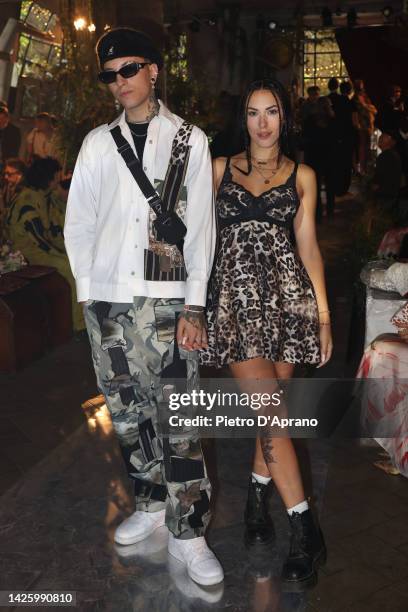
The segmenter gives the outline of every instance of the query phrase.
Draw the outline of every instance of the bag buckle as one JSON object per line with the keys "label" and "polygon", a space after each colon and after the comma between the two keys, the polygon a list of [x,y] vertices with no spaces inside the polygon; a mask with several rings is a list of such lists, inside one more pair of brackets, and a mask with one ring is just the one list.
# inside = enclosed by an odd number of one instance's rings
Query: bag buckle
{"label": "bag buckle", "polygon": [[123,152],[128,149],[132,149],[131,148],[130,144],[126,142],[118,147],[118,152],[122,155]]}
{"label": "bag buckle", "polygon": [[[161,206],[161,201],[160,197],[156,194],[148,198],[148,202],[149,204],[157,214],[161,214],[162,213]],[[159,213],[157,211],[158,209]]]}

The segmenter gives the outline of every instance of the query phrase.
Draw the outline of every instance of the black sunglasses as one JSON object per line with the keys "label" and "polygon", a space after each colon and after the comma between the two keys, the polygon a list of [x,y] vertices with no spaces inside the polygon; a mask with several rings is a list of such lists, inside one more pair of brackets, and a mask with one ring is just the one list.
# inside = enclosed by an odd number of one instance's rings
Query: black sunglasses
{"label": "black sunglasses", "polygon": [[110,84],[115,82],[118,74],[123,78],[127,79],[132,77],[136,75],[139,71],[147,65],[151,65],[151,62],[133,62],[123,66],[117,71],[110,70],[106,70],[99,72],[98,77],[101,82],[105,84]]}

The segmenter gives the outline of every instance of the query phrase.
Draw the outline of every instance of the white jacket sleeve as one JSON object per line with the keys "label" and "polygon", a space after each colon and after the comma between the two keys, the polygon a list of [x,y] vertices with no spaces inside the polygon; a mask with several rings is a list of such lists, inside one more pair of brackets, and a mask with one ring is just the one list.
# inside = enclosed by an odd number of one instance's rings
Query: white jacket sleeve
{"label": "white jacket sleeve", "polygon": [[193,134],[194,138],[194,143],[191,150],[187,174],[187,207],[185,217],[185,222],[187,229],[184,241],[184,257],[187,274],[185,304],[205,306],[206,301],[207,285],[211,271],[215,249],[216,233],[213,192],[212,169],[207,138],[201,130],[194,128]]}
{"label": "white jacket sleeve", "polygon": [[72,272],[76,282],[78,302],[86,301],[89,297],[90,279],[90,272],[92,267],[97,217],[97,210],[94,183],[95,178],[93,170],[89,138],[89,134],[85,139],[81,148],[75,167],[69,192],[64,230],[65,244]]}

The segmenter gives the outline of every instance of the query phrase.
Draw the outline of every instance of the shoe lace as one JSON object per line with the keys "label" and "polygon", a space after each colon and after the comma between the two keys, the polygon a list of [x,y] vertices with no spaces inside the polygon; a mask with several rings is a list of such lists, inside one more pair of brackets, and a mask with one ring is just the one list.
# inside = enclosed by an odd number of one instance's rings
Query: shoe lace
{"label": "shoe lace", "polygon": [[194,559],[197,555],[212,556],[211,552],[208,548],[206,542],[204,538],[194,538],[189,541],[189,545],[188,552]]}

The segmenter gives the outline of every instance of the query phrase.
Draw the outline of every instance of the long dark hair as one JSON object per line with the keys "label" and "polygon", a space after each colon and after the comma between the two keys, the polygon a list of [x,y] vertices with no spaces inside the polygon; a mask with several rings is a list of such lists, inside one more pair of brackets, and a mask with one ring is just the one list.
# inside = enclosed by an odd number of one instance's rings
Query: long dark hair
{"label": "long dark hair", "polygon": [[283,154],[294,160],[294,151],[292,130],[293,130],[291,106],[289,96],[283,85],[277,79],[268,78],[252,82],[248,87],[242,98],[241,105],[240,124],[244,142],[248,167],[248,172],[244,174],[250,174],[252,167],[250,148],[250,138],[247,127],[247,117],[249,101],[251,96],[255,91],[264,90],[270,91],[277,99],[279,112],[280,124],[278,165]]}

